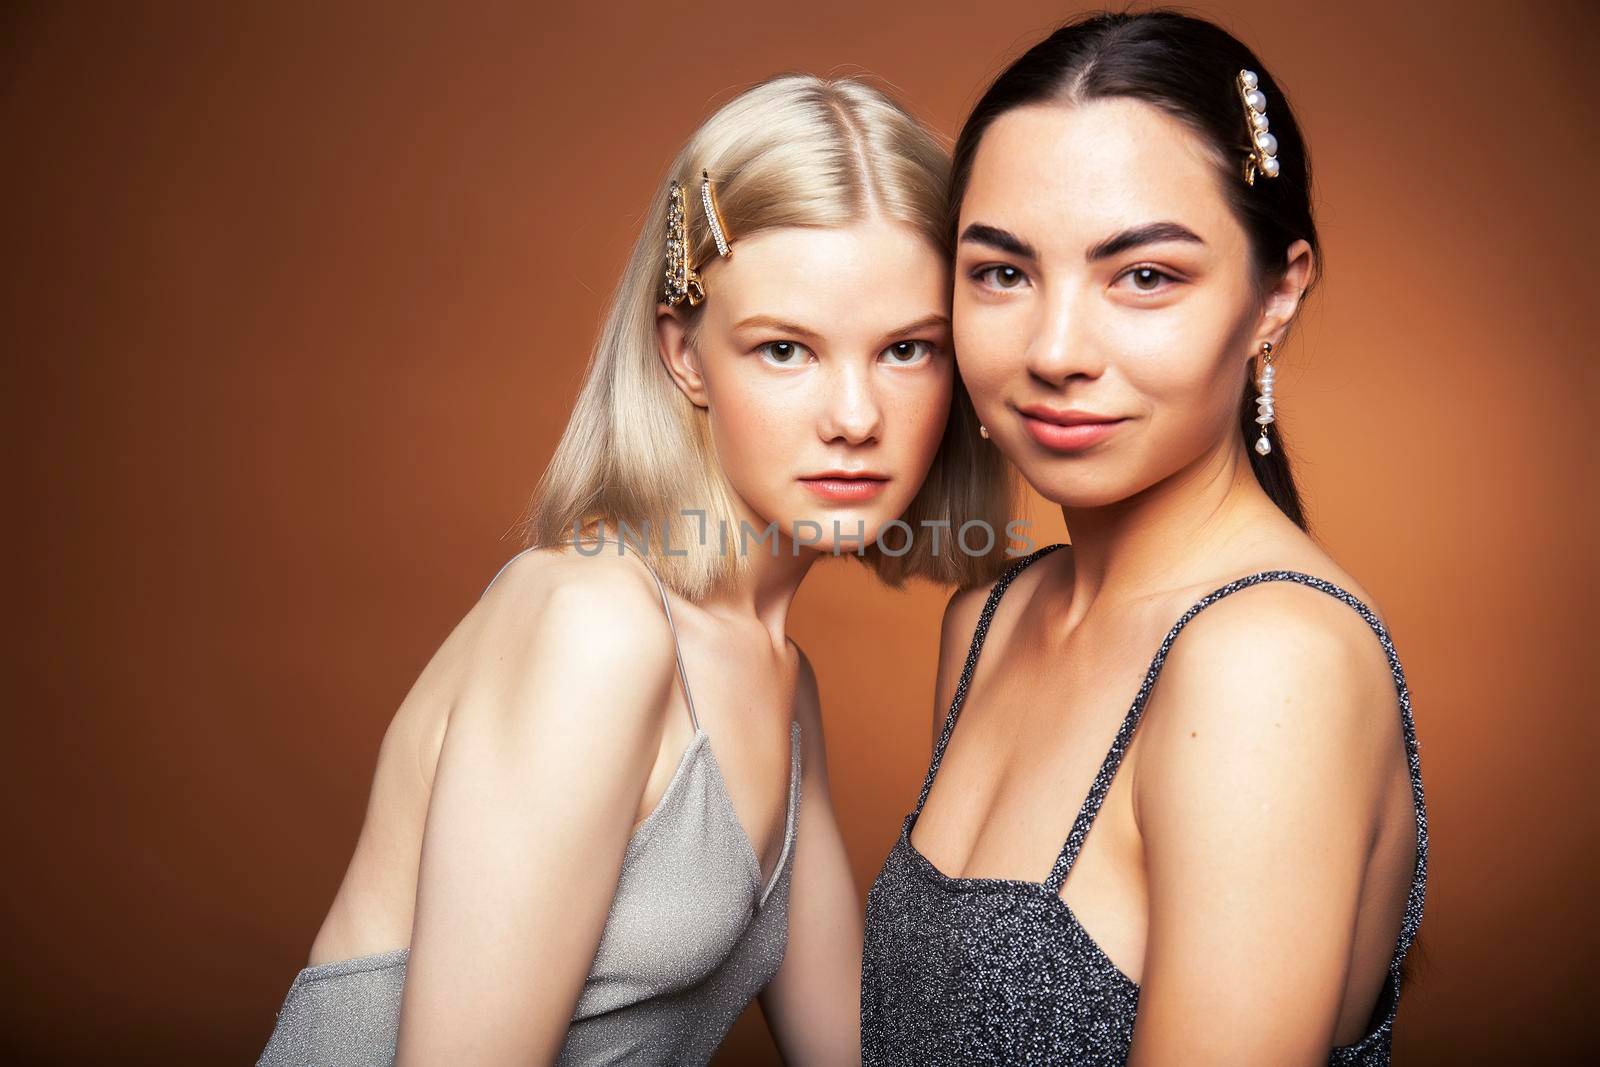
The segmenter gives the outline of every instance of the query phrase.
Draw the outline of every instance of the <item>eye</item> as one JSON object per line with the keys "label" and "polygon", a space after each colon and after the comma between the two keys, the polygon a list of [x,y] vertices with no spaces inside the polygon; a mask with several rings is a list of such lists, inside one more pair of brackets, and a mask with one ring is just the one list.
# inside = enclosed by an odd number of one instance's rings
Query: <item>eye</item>
{"label": "eye", "polygon": [[1026,275],[1016,267],[1005,264],[996,264],[977,268],[971,276],[991,289],[1008,290],[1019,288],[1027,281]]}
{"label": "eye", "polygon": [[765,361],[778,366],[798,366],[805,362],[804,356],[808,352],[803,346],[791,341],[773,341],[758,346],[756,351],[762,354]]}
{"label": "eye", "polygon": [[1132,268],[1120,277],[1130,279],[1134,290],[1145,293],[1158,292],[1167,287],[1162,282],[1176,283],[1177,279],[1171,274],[1151,266],[1146,265]]}
{"label": "eye", "polygon": [[936,349],[934,345],[928,342],[919,340],[899,341],[885,349],[882,354],[888,363],[902,365],[911,365],[925,361],[931,358]]}

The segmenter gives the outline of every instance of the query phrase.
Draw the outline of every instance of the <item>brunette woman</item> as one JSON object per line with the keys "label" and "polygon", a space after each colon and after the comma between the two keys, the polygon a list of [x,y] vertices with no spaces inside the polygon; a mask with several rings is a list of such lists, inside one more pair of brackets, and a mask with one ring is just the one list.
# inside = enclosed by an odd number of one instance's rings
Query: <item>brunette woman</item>
{"label": "brunette woman", "polygon": [[1276,79],[1256,55],[1215,24],[1161,11],[1090,16],[1060,28],[1004,71],[978,103],[956,142],[950,227],[957,244],[953,318],[959,368],[986,434],[1037,491],[1061,506],[1071,541],[1021,558],[990,586],[955,595],[945,617],[931,764],[917,801],[869,896],[861,1007],[866,1064],[1073,1064],[1290,1065],[1387,1063],[1405,958],[1422,918],[1428,839],[1417,743],[1402,667],[1372,595],[1310,535],[1285,449],[1273,376],[1319,260],[1306,143]]}

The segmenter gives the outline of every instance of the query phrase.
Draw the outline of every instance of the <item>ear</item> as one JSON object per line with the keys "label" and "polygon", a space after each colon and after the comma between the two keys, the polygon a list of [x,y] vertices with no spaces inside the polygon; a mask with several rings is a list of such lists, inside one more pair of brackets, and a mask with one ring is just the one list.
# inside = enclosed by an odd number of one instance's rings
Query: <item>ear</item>
{"label": "ear", "polygon": [[689,344],[689,325],[685,316],[678,308],[658,302],[656,322],[659,355],[668,373],[678,387],[696,407],[707,408],[709,403],[698,352]]}
{"label": "ear", "polygon": [[1261,341],[1271,341],[1275,347],[1281,345],[1286,329],[1299,309],[1301,297],[1310,281],[1314,265],[1314,256],[1308,242],[1300,238],[1287,249],[1285,269],[1281,277],[1267,295],[1255,347],[1258,351]]}

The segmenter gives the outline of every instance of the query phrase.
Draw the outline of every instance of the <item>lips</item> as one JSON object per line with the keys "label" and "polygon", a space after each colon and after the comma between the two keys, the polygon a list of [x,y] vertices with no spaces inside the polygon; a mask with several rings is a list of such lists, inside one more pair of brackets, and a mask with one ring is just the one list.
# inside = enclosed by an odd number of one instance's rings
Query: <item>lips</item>
{"label": "lips", "polygon": [[1025,415],[1055,425],[1070,426],[1121,421],[1119,417],[1099,414],[1078,409],[1058,409],[1040,404],[1019,406],[1018,410]]}
{"label": "lips", "polygon": [[801,477],[800,481],[810,490],[825,501],[836,503],[861,502],[876,496],[888,482],[888,476],[874,471],[854,471],[832,470]]}
{"label": "lips", "polygon": [[1057,452],[1071,452],[1083,450],[1111,436],[1126,419],[1077,409],[1058,409],[1043,405],[1036,404],[1022,406],[1017,409],[1030,436],[1042,446]]}

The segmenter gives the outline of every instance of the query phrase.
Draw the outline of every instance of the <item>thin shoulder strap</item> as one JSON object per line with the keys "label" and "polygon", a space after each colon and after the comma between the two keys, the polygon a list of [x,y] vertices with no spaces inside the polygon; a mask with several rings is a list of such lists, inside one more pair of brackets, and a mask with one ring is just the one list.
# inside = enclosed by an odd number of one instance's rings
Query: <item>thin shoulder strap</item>
{"label": "thin shoulder strap", "polygon": [[[618,546],[618,555],[630,555],[643,563],[656,585],[666,617],[673,634],[675,655],[678,673],[693,729],[698,732],[700,727],[682,654],[678,631],[672,613],[665,584],[646,556],[635,548],[631,553],[626,551],[627,546],[625,540],[608,538],[602,535],[588,540],[597,544],[592,552],[585,552],[581,541],[574,539],[560,541],[553,544],[579,546],[579,555],[597,555],[600,550],[599,545],[614,543]],[[499,570],[484,589],[485,594],[513,560],[530,551],[551,545],[534,545],[517,552]]]}
{"label": "thin shoulder strap", "polygon": [[923,808],[951,737],[957,719],[965,701],[979,657],[995,612],[1006,590],[1017,575],[1035,562],[1065,545],[1059,543],[1047,546],[1019,559],[1007,568],[995,582],[980,613],[963,667],[941,733],[935,746],[928,771],[908,823],[913,824]]}
{"label": "thin shoulder strap", "polygon": [[1052,895],[1058,894],[1078,855],[1131,741],[1154,683],[1179,632],[1197,613],[1230,594],[1266,581],[1291,580],[1320,590],[1354,608],[1375,632],[1385,650],[1398,696],[1416,818],[1416,864],[1391,970],[1397,972],[1401,960],[1415,938],[1421,919],[1426,888],[1427,854],[1427,818],[1420,767],[1419,746],[1402,666],[1386,628],[1366,604],[1341,588],[1325,580],[1296,571],[1274,570],[1255,573],[1228,583],[1202,598],[1175,623],[1164,639],[1100,769],[1070,833],[1043,887]]}

